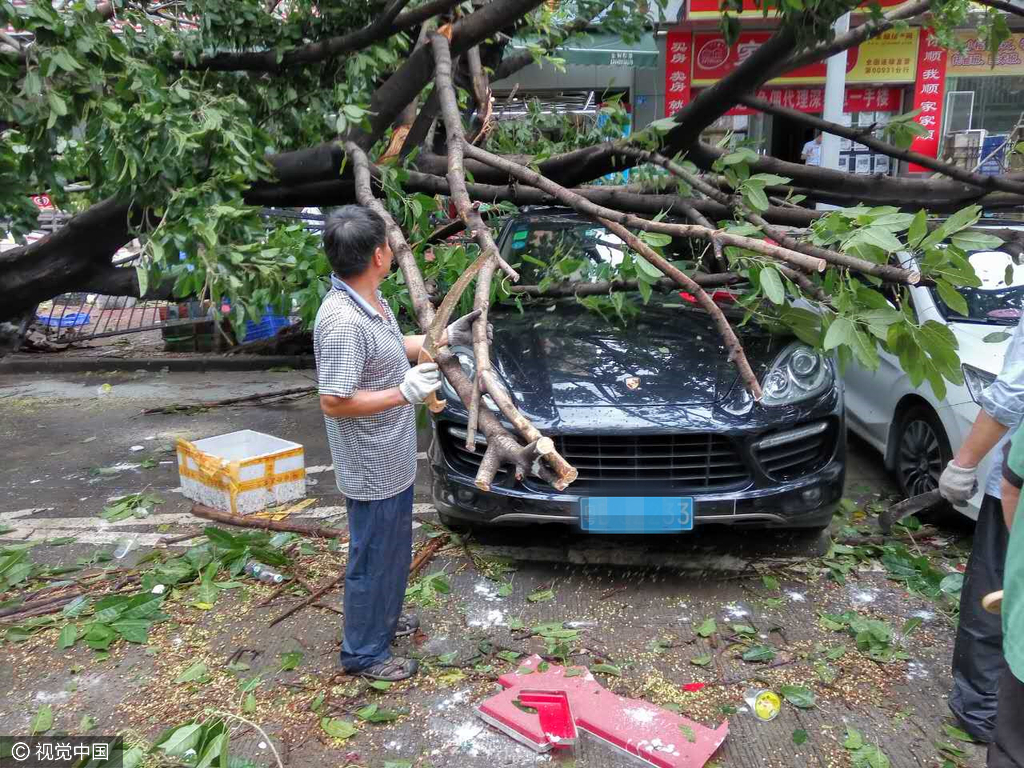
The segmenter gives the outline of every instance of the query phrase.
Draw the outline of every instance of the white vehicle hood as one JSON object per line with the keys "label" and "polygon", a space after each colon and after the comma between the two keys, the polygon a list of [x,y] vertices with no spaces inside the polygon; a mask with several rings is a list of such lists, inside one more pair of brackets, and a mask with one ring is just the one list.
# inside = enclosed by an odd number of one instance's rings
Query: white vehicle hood
{"label": "white vehicle hood", "polygon": [[[958,353],[962,363],[966,364],[995,375],[1000,372],[1014,327],[1000,324],[964,323],[950,322],[949,326],[957,340],[959,345]],[[1006,333],[1006,338],[996,342],[985,342],[983,338],[996,333]]]}

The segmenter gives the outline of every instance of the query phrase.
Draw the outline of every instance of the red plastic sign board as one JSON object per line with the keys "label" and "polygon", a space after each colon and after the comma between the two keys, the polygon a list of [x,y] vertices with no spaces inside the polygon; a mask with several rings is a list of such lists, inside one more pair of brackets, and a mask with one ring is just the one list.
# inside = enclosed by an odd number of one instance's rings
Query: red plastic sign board
{"label": "red plastic sign board", "polygon": [[620,696],[607,690],[584,668],[572,668],[569,677],[565,667],[550,664],[543,672],[537,670],[542,661],[539,656],[531,656],[516,672],[501,676],[498,682],[507,689],[481,703],[477,710],[482,719],[538,752],[549,751],[559,740],[554,733],[545,732],[538,715],[523,711],[512,702],[522,700],[523,693],[551,692],[566,696],[576,727],[658,768],[701,768],[719,748],[728,734],[728,722],[724,721],[718,728],[712,729],[644,701]]}
{"label": "red plastic sign board", "polygon": [[[919,111],[914,120],[928,132],[923,136],[915,137],[910,149],[915,152],[937,158],[941,133],[947,62],[947,52],[932,35],[932,30],[928,29],[923,32],[919,53],[918,71],[914,91],[914,109]],[[913,173],[930,172],[926,167],[911,163],[907,169]]]}
{"label": "red plastic sign board", "polygon": [[692,43],[691,33],[687,31],[669,31],[667,35],[666,50],[666,81],[665,90],[666,116],[670,116],[681,110],[691,99],[691,84],[690,80]]}

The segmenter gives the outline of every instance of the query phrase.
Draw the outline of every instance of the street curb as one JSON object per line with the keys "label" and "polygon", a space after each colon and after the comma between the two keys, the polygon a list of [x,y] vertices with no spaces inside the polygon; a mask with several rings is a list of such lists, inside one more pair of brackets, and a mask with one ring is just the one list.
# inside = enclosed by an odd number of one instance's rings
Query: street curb
{"label": "street curb", "polygon": [[156,372],[166,369],[172,372],[201,372],[260,371],[275,367],[286,366],[297,369],[315,369],[315,359],[312,355],[244,356],[197,356],[166,358],[63,358],[55,356],[27,356],[11,357],[0,361],[0,374],[49,373],[71,373],[101,371],[117,372],[122,371],[134,372],[140,370]]}

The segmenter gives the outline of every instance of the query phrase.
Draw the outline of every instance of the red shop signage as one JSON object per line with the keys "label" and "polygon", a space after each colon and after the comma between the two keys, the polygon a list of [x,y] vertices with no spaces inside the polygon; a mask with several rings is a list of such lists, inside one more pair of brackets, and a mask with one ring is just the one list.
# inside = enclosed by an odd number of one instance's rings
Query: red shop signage
{"label": "red shop signage", "polygon": [[[900,87],[846,87],[843,112],[850,113],[870,111],[887,112],[897,112],[900,108]],[[823,109],[823,89],[815,87],[805,88],[762,88],[757,91],[757,98],[805,113],[821,113]],[[756,115],[757,110],[743,106],[736,106],[725,114],[730,115]]]}
{"label": "red shop signage", "polygon": [[667,36],[666,53],[665,115],[670,116],[682,109],[691,99],[691,83],[690,78],[692,51],[692,40],[690,31],[670,31]]}
{"label": "red shop signage", "polygon": [[[932,29],[924,30],[919,48],[919,57],[916,82],[914,88],[914,108],[918,113],[914,120],[928,132],[925,136],[915,137],[911,146],[912,151],[931,157],[937,157],[941,131],[947,61],[947,52],[932,35]],[[929,169],[910,162],[907,171],[916,173],[929,172]]]}

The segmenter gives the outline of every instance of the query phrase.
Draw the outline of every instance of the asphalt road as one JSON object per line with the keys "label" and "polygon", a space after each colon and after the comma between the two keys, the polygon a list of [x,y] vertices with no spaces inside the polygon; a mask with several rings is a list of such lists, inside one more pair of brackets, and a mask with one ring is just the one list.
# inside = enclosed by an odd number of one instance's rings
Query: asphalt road
{"label": "asphalt road", "polygon": [[[425,631],[413,645],[420,654],[472,659],[483,641],[531,652],[544,650],[537,637],[523,639],[513,627],[551,621],[582,621],[580,664],[604,661],[620,668],[623,675],[599,678],[618,693],[676,705],[701,724],[715,726],[724,718],[721,707],[738,707],[718,761],[726,765],[843,765],[850,759],[842,745],[848,725],[880,744],[898,768],[936,763],[935,741],[942,739],[953,627],[929,601],[889,581],[874,561],[854,570],[844,586],[824,578],[822,568],[806,564],[814,552],[783,537],[748,531],[609,542],[544,529],[491,532],[472,542],[473,563],[460,546],[450,547],[427,570],[447,573],[452,592],[422,609]],[[270,630],[265,621],[289,605],[287,599],[256,609],[253,601],[228,593],[208,614],[186,606],[156,630],[150,647],[119,645],[102,664],[81,643],[65,653],[54,651],[53,638],[0,648],[0,733],[24,732],[35,710],[51,703],[60,726],[71,731],[85,712],[97,718],[99,730],[128,728],[146,739],[211,704],[238,709],[238,689],[217,677],[201,691],[172,682],[196,657],[220,664],[236,648],[256,648],[275,687],[261,696],[254,717],[285,748],[291,766],[329,760],[377,767],[402,758],[416,765],[532,765],[543,759],[481,723],[473,707],[496,690],[485,674],[433,665],[429,674],[380,695],[381,706],[409,707],[411,713],[394,724],[367,727],[346,743],[325,742],[307,708],[319,685],[343,697],[346,683],[332,682],[339,637],[337,615],[307,609]],[[213,400],[311,384],[308,372],[190,374],[130,373],[0,377],[0,440],[5,448],[1,470],[0,543],[75,540],[31,550],[38,563],[71,563],[132,539],[127,565],[168,537],[202,528],[179,491],[174,455],[166,450],[177,436],[195,439],[249,427],[304,444],[311,506],[299,518],[344,524],[344,505],[334,485],[322,422],[313,397],[272,405],[222,408],[194,413],[140,415],[143,407]],[[910,617],[920,618],[921,628],[901,642],[910,658],[883,666],[860,658],[851,639],[837,679],[818,681],[808,658],[843,639],[821,629],[817,614],[853,609],[900,626]],[[694,632],[694,627],[710,617],[723,626],[750,623],[792,663],[784,669],[751,675],[748,665]],[[743,710],[742,692],[749,686],[788,684],[816,685],[818,704],[810,710],[786,706],[777,721],[762,723]],[[866,504],[896,491],[869,448],[852,443],[847,496]],[[148,517],[109,525],[96,516],[117,495],[149,491],[165,499]],[[574,754],[555,758],[566,765],[624,766],[637,764],[587,738]],[[417,484],[418,537],[436,520],[425,491],[427,471],[422,465]],[[268,763],[267,745],[250,731],[237,734],[239,751]],[[304,565],[320,582],[331,574],[331,558],[321,551]],[[298,649],[306,655],[301,668],[285,673],[274,667],[280,654]],[[697,680],[711,683],[703,692],[679,696],[680,685]],[[499,594],[488,570],[496,566],[510,594]],[[981,752],[967,747],[966,764],[981,765]],[[689,663],[706,652],[715,659],[708,668]],[[808,733],[808,744],[797,750],[792,734]],[[250,599],[270,591],[259,586],[243,590]],[[774,574],[780,585],[769,589],[764,574]],[[529,600],[550,588],[552,599]]]}

